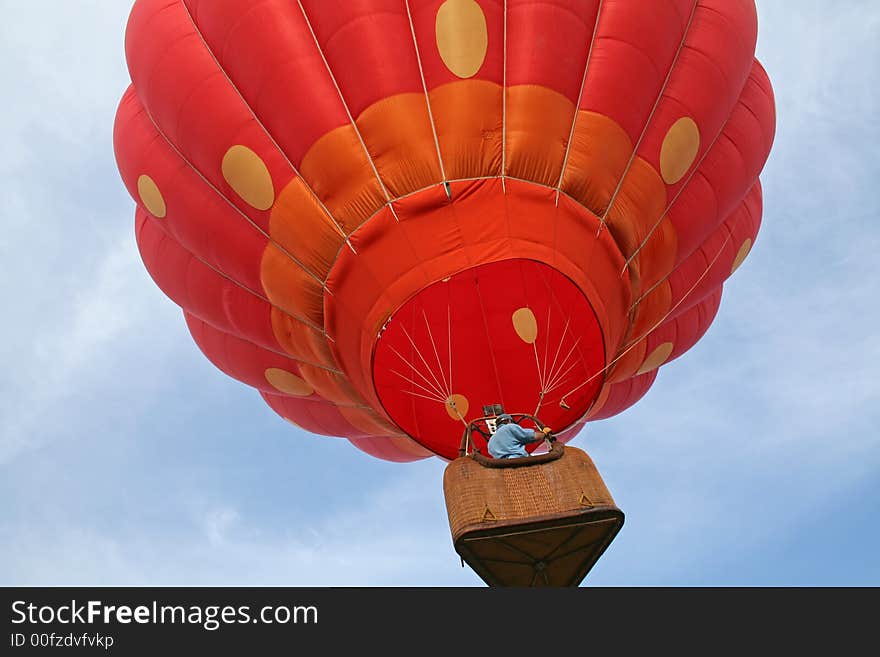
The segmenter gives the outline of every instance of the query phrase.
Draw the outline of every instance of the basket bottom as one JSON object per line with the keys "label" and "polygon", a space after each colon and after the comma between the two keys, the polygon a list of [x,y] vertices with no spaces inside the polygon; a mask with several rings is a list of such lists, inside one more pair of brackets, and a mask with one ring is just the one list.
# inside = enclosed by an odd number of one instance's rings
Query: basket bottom
{"label": "basket bottom", "polygon": [[548,586],[553,587],[578,586],[623,526],[624,514],[616,506],[591,507],[572,515],[535,521],[497,524],[492,527],[463,533],[454,543],[455,551],[489,586],[525,587]]}

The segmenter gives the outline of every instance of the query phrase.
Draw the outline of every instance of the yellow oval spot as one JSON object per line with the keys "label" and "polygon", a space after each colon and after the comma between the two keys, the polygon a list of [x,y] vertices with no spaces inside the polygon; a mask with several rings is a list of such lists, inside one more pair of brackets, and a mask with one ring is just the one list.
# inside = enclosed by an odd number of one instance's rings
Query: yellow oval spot
{"label": "yellow oval spot", "polygon": [[662,176],[667,184],[676,184],[690,168],[699,150],[700,140],[699,130],[695,122],[689,117],[682,117],[671,126],[662,143],[660,157],[660,167]]}
{"label": "yellow oval spot", "polygon": [[141,175],[138,179],[137,183],[138,193],[142,203],[148,211],[154,216],[158,218],[165,218],[167,209],[164,199],[158,187],[151,177],[147,175]]}
{"label": "yellow oval spot", "polygon": [[285,417],[283,417],[284,420],[295,427],[301,429],[305,430],[305,429],[293,420],[289,418]]}
{"label": "yellow oval spot", "polygon": [[747,257],[751,249],[752,243],[751,238],[747,238],[741,246],[734,260],[730,273],[732,275],[737,270]]}
{"label": "yellow oval spot", "polygon": [[459,78],[470,78],[478,72],[484,61],[488,46],[488,34],[485,16],[479,4],[474,0],[446,0],[439,8],[436,16],[435,27],[436,42],[440,56],[447,68]]}
{"label": "yellow oval spot", "polygon": [[235,145],[230,148],[224,156],[222,163],[222,173],[224,178],[239,196],[253,207],[259,210],[267,210],[272,207],[275,199],[274,189],[271,177],[267,167],[261,158],[251,149],[242,145]]}
{"label": "yellow oval spot", "polygon": [[657,368],[665,362],[671,354],[674,348],[672,342],[664,342],[655,348],[642,364],[636,374],[643,374]]}
{"label": "yellow oval spot", "polygon": [[303,379],[288,371],[278,368],[269,368],[265,370],[264,375],[268,383],[277,390],[283,393],[291,395],[304,397],[309,396],[314,393],[313,387]]}
{"label": "yellow oval spot", "polygon": [[447,412],[452,419],[457,420],[465,418],[469,408],[469,402],[465,396],[458,394],[453,394],[446,399],[445,405]]}
{"label": "yellow oval spot", "polygon": [[525,342],[529,344],[533,344],[537,337],[538,329],[535,316],[532,310],[526,307],[516,310],[513,314],[512,319],[514,328],[518,336]]}

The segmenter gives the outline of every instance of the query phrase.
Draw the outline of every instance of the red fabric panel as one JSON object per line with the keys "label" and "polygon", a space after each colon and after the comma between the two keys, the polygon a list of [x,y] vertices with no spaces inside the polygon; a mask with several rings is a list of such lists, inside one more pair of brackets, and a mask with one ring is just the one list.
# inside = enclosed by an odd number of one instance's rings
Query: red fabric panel
{"label": "red fabric panel", "polygon": [[[375,385],[385,409],[397,424],[426,447],[447,458],[455,458],[460,443],[462,420],[449,414],[444,403],[451,395],[465,395],[470,409],[460,411],[468,421],[482,415],[482,405],[501,403],[507,411],[532,413],[539,405],[542,389],[547,392],[540,410],[543,421],[562,430],[586,412],[602,383],[599,376],[567,398],[569,410],[557,405],[564,391],[570,390],[603,368],[605,361],[601,328],[583,292],[556,270],[531,260],[514,259],[480,265],[422,290],[393,315],[376,344],[373,368]],[[513,314],[522,307],[532,310],[537,332],[534,344],[528,343],[514,329]]]}
{"label": "red fabric panel", "polygon": [[383,460],[400,463],[405,463],[418,461],[432,456],[430,453],[420,454],[413,453],[413,451],[404,449],[397,444],[394,439],[384,436],[360,437],[349,438],[349,442],[358,449],[369,455]]}
{"label": "red fabric panel", "polygon": [[590,414],[588,421],[595,421],[609,418],[622,412],[637,403],[648,391],[656,379],[659,369],[655,369],[645,373],[611,385],[605,402],[594,414]]}
{"label": "red fabric panel", "polygon": [[442,191],[430,190],[395,203],[400,223],[384,212],[351,236],[357,253],[344,248],[329,278],[325,320],[339,362],[363,397],[378,404],[371,382],[363,374],[370,371],[374,339],[389,314],[427,285],[478,264],[513,258],[524,258],[548,263],[576,282],[590,300],[605,334],[605,349],[610,353],[614,351],[625,327],[623,318],[629,306],[628,283],[621,276],[623,260],[606,230],[597,235],[598,220],[567,198],[554,205],[552,191],[515,181],[508,181],[506,195],[498,179],[453,183],[451,204]]}
{"label": "red fabric panel", "polygon": [[320,0],[303,0],[302,4],[325,57],[344,97],[351,115],[356,118],[368,107],[381,99],[407,92],[424,94],[405,3],[400,0],[348,0],[343,3]]}
{"label": "red fabric panel", "polygon": [[268,240],[265,234],[203,181],[195,170],[186,164],[158,133],[133,90],[129,87],[120,104],[114,128],[114,145],[117,162],[123,181],[132,197],[140,204],[137,178],[147,173],[155,182],[165,200],[167,215],[161,221],[162,228],[188,250],[219,271],[263,296],[264,292],[260,278],[260,261]]}
{"label": "red fabric panel", "polygon": [[344,106],[297,2],[290,0],[184,0],[201,34],[222,68],[273,137],[296,167],[313,143],[330,131],[349,122]]}
{"label": "red fabric panel", "polygon": [[291,421],[306,431],[329,436],[346,437],[359,437],[365,435],[346,421],[335,405],[316,397],[300,398],[280,395],[274,392],[259,392],[266,403],[280,416]]}
{"label": "red fabric panel", "polygon": [[627,132],[634,145],[648,120],[681,43],[687,33],[687,27],[691,12],[696,0],[656,0],[635,4],[628,0],[605,0],[601,6],[597,31],[587,71],[580,109],[594,111],[612,118]]}
{"label": "red fabric panel", "polygon": [[755,61],[751,73],[721,135],[712,145],[696,172],[689,180],[667,213],[675,228],[678,239],[677,263],[689,256],[737,206],[754,184],[768,156],[775,134],[775,113],[773,93],[765,72]]}
{"label": "red fabric panel", "polygon": [[709,328],[717,313],[721,300],[722,288],[718,287],[699,303],[693,306],[677,317],[666,322],[646,337],[646,353],[650,354],[659,346],[668,342],[672,343],[673,347],[672,353],[666,360],[664,364],[680,356],[696,344],[703,336]]}
{"label": "red fabric panel", "polygon": [[[697,164],[715,141],[731,115],[753,66],[757,29],[756,11],[753,0],[701,0],[695,11],[688,35],[638,152],[640,156],[659,170],[661,146],[671,126],[682,117],[692,118],[699,129],[700,143],[695,160]],[[687,175],[682,180],[669,186],[670,199],[686,179]]]}
{"label": "red fabric panel", "polygon": [[571,101],[573,110],[578,101],[597,15],[599,0],[507,0],[507,86],[538,85],[557,91]]}
{"label": "red fabric panel", "polygon": [[131,13],[125,40],[126,57],[136,93],[160,130],[205,179],[265,231],[269,232],[269,212],[252,207],[240,197],[222,175],[223,158],[232,146],[243,145],[255,152],[267,167],[276,193],[284,187],[294,174],[290,164],[254,116],[251,110],[222,71],[195,28],[186,6],[179,0],[138,0]]}
{"label": "red fabric panel", "polygon": [[[194,340],[206,357],[219,369],[228,375],[263,392],[283,394],[270,384],[266,377],[266,370],[272,368],[282,369],[297,376],[301,375],[299,362],[279,353],[271,352],[241,338],[218,329],[191,314],[184,312],[187,325]],[[321,398],[313,394],[310,398]]]}

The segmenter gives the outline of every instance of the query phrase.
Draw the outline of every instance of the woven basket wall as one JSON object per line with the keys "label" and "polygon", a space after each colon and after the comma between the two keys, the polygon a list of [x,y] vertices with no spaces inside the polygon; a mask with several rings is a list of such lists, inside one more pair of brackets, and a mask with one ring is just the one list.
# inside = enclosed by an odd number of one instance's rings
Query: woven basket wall
{"label": "woven basket wall", "polygon": [[443,484],[450,527],[454,543],[466,532],[576,515],[594,507],[614,507],[615,503],[593,462],[585,451],[567,445],[562,458],[546,463],[524,467],[498,468],[484,467],[468,456],[459,458],[447,465],[444,473]]}

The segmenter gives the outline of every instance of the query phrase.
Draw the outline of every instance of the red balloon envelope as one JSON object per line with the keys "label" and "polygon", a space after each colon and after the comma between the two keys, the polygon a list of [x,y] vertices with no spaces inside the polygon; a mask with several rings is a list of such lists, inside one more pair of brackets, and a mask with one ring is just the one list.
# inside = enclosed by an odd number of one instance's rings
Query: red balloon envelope
{"label": "red balloon envelope", "polygon": [[537,414],[567,441],[588,421],[610,417],[637,402],[654,382],[659,367],[687,351],[706,332],[719,306],[723,283],[746,258],[759,230],[761,211],[760,173],[774,138],[775,115],[771,83],[754,57],[757,26],[754,0],[349,0],[136,0],[127,29],[126,53],[132,81],[119,106],[114,137],[119,170],[137,205],[136,228],[142,260],[159,287],[183,309],[189,331],[207,357],[227,374],[256,388],[277,414],[310,432],[343,437],[373,456],[395,461],[457,456],[463,425],[495,403],[510,411]]}

